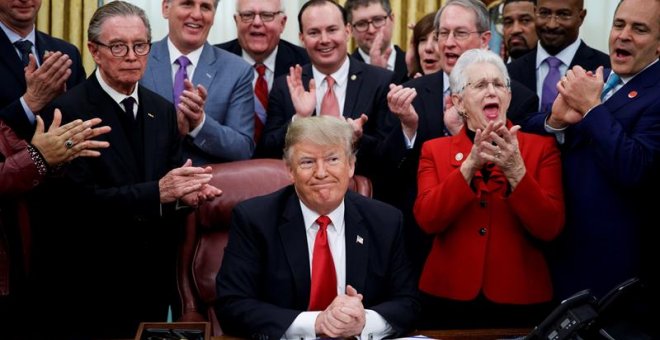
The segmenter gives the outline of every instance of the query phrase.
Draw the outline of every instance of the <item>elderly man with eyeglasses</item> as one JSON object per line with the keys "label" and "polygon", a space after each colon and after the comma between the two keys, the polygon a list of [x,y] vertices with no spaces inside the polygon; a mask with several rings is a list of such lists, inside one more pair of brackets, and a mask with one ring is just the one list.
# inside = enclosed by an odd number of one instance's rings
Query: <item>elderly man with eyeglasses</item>
{"label": "elderly man with eyeglasses", "polygon": [[540,100],[539,111],[549,112],[557,94],[556,84],[567,71],[577,65],[589,70],[593,71],[600,66],[610,67],[609,55],[592,48],[579,39],[579,29],[588,13],[584,7],[583,0],[538,0],[536,8],[536,16],[535,23],[538,40],[538,45],[534,50],[507,65],[508,70],[511,78],[522,83],[537,94]]}
{"label": "elderly man with eyeglasses", "polygon": [[196,165],[233,161],[251,158],[255,147],[254,136],[254,98],[252,89],[253,69],[243,59],[209,44],[207,40],[209,32],[213,24],[219,0],[162,0],[162,15],[168,20],[169,34],[163,39],[153,44],[146,71],[139,83],[173,102],[176,107],[180,133],[185,137],[183,151],[185,156],[191,158]]}
{"label": "elderly man with eyeglasses", "polygon": [[391,43],[394,21],[394,17],[389,0],[347,0],[344,6],[347,12],[349,22],[352,27],[352,34],[359,47],[352,53],[352,57],[369,64],[385,68],[395,73],[394,79],[394,83],[400,84],[408,80],[408,71],[405,59],[405,52],[398,46]]}
{"label": "elderly man with eyeglasses", "polygon": [[289,72],[289,67],[297,65],[304,65],[309,63],[309,58],[305,49],[280,38],[284,30],[287,20],[284,6],[280,0],[237,0],[235,19],[238,38],[215,46],[240,56],[254,68],[255,120],[255,142],[258,143],[267,118],[268,102],[268,95],[273,86],[274,79]]}

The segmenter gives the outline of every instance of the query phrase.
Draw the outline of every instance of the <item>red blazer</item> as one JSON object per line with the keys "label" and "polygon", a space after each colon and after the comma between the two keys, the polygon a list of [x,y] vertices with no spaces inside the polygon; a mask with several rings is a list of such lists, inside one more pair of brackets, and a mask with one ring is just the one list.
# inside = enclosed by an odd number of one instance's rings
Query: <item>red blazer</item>
{"label": "red blazer", "polygon": [[481,173],[477,172],[468,184],[458,169],[469,153],[473,144],[464,130],[455,136],[436,138],[425,143],[422,148],[418,174],[418,193],[414,208],[414,214],[419,225],[425,232],[436,235],[421,276],[419,286],[423,292],[439,297],[465,301],[475,299],[481,291],[490,300],[497,303],[526,304],[549,301],[552,297],[552,288],[549,271],[543,254],[537,246],[538,240],[550,241],[558,235],[564,225],[564,207],[560,157],[554,139],[550,137],[517,132],[519,147],[526,166],[526,174],[513,192],[500,169],[494,166],[488,182],[484,183]]}

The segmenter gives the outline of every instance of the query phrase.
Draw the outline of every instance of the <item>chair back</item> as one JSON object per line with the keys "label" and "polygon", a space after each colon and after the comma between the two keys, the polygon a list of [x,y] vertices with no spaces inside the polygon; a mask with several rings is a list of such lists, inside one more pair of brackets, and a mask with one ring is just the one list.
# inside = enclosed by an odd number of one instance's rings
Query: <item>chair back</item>
{"label": "chair back", "polygon": [[[213,177],[211,184],[221,189],[223,194],[212,201],[205,203],[188,216],[185,228],[185,234],[180,251],[178,267],[178,286],[182,304],[182,315],[180,321],[210,321],[213,335],[223,335],[213,307],[216,300],[216,277],[221,265],[225,247],[228,240],[231,212],[235,205],[249,198],[268,194],[278,190],[292,183],[284,161],[277,159],[251,159],[210,165],[213,169]],[[371,181],[366,177],[355,175],[349,185],[349,189],[368,197],[372,195]]]}

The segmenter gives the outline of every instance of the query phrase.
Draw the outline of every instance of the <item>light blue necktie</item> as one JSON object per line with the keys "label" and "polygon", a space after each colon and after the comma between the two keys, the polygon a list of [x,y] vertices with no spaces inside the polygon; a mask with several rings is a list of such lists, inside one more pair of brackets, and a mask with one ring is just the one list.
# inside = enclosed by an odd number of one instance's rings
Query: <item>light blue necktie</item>
{"label": "light blue necktie", "polygon": [[607,96],[607,94],[611,91],[621,82],[621,78],[616,74],[613,71],[609,76],[601,94],[601,100],[604,101]]}

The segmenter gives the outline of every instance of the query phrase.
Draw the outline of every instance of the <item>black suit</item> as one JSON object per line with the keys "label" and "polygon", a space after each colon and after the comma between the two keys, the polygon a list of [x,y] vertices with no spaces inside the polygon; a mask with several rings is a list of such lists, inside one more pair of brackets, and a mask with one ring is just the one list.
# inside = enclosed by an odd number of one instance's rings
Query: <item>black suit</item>
{"label": "black suit", "polygon": [[[508,64],[507,67],[510,78],[515,80],[521,83],[536,93],[538,93],[537,88],[537,73],[536,66],[537,50],[536,48]],[[592,48],[581,42],[571,63],[568,69],[578,65],[588,70],[594,71],[597,67],[602,66],[606,68],[610,68],[610,60],[608,55],[602,52]]]}
{"label": "black suit", "polygon": [[[388,86],[392,81],[393,72],[384,69],[366,64],[349,57],[350,61],[343,115],[343,117],[357,119],[363,113],[368,116],[368,121],[364,126],[364,134],[360,140],[358,147],[358,173],[370,176],[370,162],[378,157],[375,153],[378,145],[391,130],[394,123],[394,119],[387,105]],[[282,158],[286,130],[295,112],[285,77],[280,77],[275,81],[269,97],[268,119],[265,126],[261,142],[257,149],[257,157]],[[302,81],[307,91],[310,79],[313,79],[312,65],[308,64],[303,67],[302,74]]]}
{"label": "black suit", "polygon": [[[78,158],[71,163],[64,177],[47,188],[41,199],[47,199],[49,212],[37,225],[42,227],[35,231],[35,247],[39,256],[34,263],[38,273],[37,284],[48,286],[36,291],[46,295],[43,300],[66,304],[70,310],[84,311],[76,314],[76,321],[62,320],[60,313],[40,313],[46,322],[57,325],[62,334],[66,334],[68,325],[73,326],[72,333],[87,336],[124,338],[133,337],[140,321],[166,321],[167,306],[172,303],[175,292],[176,241],[182,229],[182,218],[175,211],[174,203],[160,204],[159,181],[170,170],[182,165],[181,145],[174,108],[169,101],[142,86],[138,88],[139,105],[137,118],[132,128],[128,129],[126,112],[102,89],[94,73],[89,79],[56,99],[44,112],[50,112],[54,108],[61,108],[64,122],[79,119],[102,118],[103,124],[112,127],[111,132],[98,138],[110,142],[110,148],[102,150],[99,158]],[[47,331],[52,332],[52,328],[44,327]],[[135,143],[130,141],[135,136]]]}
{"label": "black suit", "polygon": [[[395,59],[394,71],[393,69],[394,75],[393,82],[396,84],[401,84],[409,80],[408,69],[405,60],[405,53],[399,46],[395,45],[394,46],[393,54],[394,52],[396,56]],[[350,55],[359,61],[364,62],[364,60],[357,49]]]}
{"label": "black suit", "polygon": [[[310,291],[310,265],[305,227],[298,197],[292,185],[271,194],[243,202],[234,208],[228,243],[217,279],[218,302],[216,308],[220,323],[226,333],[248,338],[267,339],[280,339],[299,313],[307,310]],[[366,309],[374,310],[387,320],[395,332],[394,336],[401,336],[410,331],[419,309],[416,292],[416,285],[400,239],[402,230],[401,213],[390,206],[349,191],[345,196],[346,284],[351,285],[364,296],[363,303]],[[355,241],[360,236],[363,242]]]}
{"label": "black suit", "polygon": [[[294,66],[298,64],[302,66],[309,63],[309,58],[305,49],[282,39],[280,39],[277,52],[275,63],[274,77],[276,78],[281,75],[289,73],[289,67]],[[242,56],[242,49],[237,38],[227,42],[215,45],[215,46],[240,56]]]}
{"label": "black suit", "polygon": [[[396,124],[392,132],[381,145],[384,148],[377,153],[383,156],[379,159],[383,162],[381,166],[383,178],[377,178],[374,187],[374,198],[390,203],[403,211],[406,224],[405,232],[411,259],[415,268],[420,271],[430,245],[430,238],[420,230],[415,221],[412,210],[417,193],[417,173],[422,143],[431,139],[444,136],[445,126],[443,119],[443,97],[444,81],[442,71],[417,78],[403,84],[406,87],[415,88],[418,96],[412,101],[419,118],[417,133],[414,145],[410,150],[406,148],[405,139],[401,124]],[[507,114],[508,118],[515,124],[519,124],[526,120],[529,114],[537,111],[538,99],[534,93],[518,82],[512,80],[511,85],[512,98]],[[384,184],[378,185],[381,180]]]}
{"label": "black suit", "polygon": [[[0,29],[0,55],[4,56],[0,60],[0,78],[4,81],[4,86],[0,86],[0,119],[4,120],[22,139],[30,140],[33,133],[34,127],[29,121],[19,100],[26,90],[26,84],[24,68],[14,46],[4,32]],[[70,57],[72,61],[71,69],[72,73],[66,84],[69,89],[83,81],[86,76],[82,63],[80,53],[74,45],[35,30],[35,45],[40,63],[46,51],[60,51]]]}

